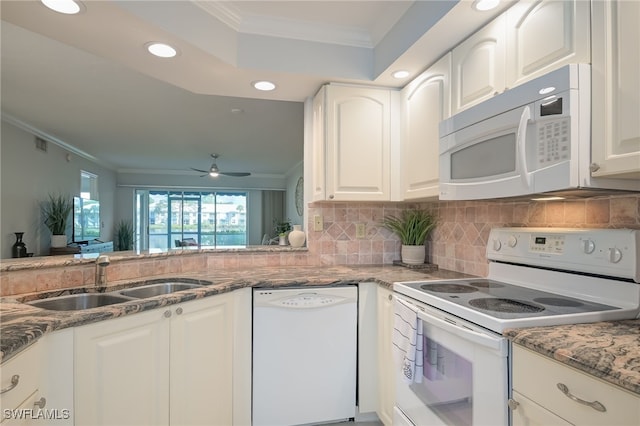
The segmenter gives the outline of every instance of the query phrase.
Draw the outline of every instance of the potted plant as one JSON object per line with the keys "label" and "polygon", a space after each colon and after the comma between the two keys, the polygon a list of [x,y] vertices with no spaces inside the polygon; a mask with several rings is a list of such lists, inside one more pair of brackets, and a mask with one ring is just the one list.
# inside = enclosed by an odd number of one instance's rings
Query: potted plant
{"label": "potted plant", "polygon": [[73,198],[62,194],[50,194],[48,200],[43,203],[42,208],[44,219],[44,224],[48,227],[52,234],[51,241],[51,247],[66,247],[67,243],[67,237],[65,233],[70,216],[73,209]]}
{"label": "potted plant", "polygon": [[286,238],[288,233],[292,228],[290,218],[283,221],[278,221],[277,218],[274,222],[274,229],[276,233],[279,237],[279,245],[287,245]]}
{"label": "potted plant", "polygon": [[436,224],[435,216],[430,212],[423,210],[406,210],[401,212],[400,216],[389,215],[384,217],[382,223],[383,227],[395,233],[400,239],[402,245],[401,252],[401,262],[408,264],[423,264],[425,261],[425,241],[429,234]]}
{"label": "potted plant", "polygon": [[133,225],[131,221],[122,219],[116,225],[116,234],[117,250],[122,251],[133,250],[134,232]]}

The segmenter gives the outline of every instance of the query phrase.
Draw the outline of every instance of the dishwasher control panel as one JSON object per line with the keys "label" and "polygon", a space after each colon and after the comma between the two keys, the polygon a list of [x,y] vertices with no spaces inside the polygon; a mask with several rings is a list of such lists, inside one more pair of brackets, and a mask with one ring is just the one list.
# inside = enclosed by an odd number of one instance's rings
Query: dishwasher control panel
{"label": "dishwasher control panel", "polygon": [[277,308],[303,309],[308,308],[319,308],[342,304],[357,300],[357,290],[353,287],[345,287],[327,288],[320,291],[315,291],[312,289],[284,289],[254,290],[254,306],[258,306]]}

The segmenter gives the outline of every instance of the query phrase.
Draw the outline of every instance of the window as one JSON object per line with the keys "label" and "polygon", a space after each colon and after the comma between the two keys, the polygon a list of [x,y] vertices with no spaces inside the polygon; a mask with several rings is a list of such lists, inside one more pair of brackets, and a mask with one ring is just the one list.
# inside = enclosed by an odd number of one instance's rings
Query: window
{"label": "window", "polygon": [[85,171],[81,170],[80,198],[88,200],[99,200],[98,193],[98,176],[92,173]]}
{"label": "window", "polygon": [[[246,208],[247,194],[243,192],[205,192],[171,191],[137,191],[137,211],[136,216],[139,222],[146,222],[148,235],[147,248],[151,250],[187,246],[212,247],[245,247],[247,239]],[[139,234],[142,227],[138,227]]]}

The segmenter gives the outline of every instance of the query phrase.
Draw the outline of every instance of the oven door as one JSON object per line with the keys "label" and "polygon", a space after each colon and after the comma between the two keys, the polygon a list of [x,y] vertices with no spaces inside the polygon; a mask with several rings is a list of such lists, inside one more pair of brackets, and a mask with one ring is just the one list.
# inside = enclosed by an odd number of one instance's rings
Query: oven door
{"label": "oven door", "polygon": [[423,373],[410,384],[401,377],[400,367],[397,369],[396,408],[415,425],[453,425],[457,426],[486,425],[499,426],[508,424],[509,415],[507,407],[508,393],[508,341],[501,336],[422,304],[411,303],[419,307],[418,320],[422,322]]}

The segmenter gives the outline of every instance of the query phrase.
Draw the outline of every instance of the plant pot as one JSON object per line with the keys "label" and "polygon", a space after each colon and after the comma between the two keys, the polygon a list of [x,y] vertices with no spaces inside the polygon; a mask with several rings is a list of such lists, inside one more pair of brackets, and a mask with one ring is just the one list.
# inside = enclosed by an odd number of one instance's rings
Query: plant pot
{"label": "plant pot", "polygon": [[402,245],[401,250],[401,259],[403,263],[416,265],[425,263],[426,251],[425,245]]}
{"label": "plant pot", "polygon": [[287,245],[287,239],[286,235],[282,235],[280,236],[279,237],[279,245],[283,246]]}
{"label": "plant pot", "polygon": [[293,225],[293,230],[289,233],[288,237],[289,243],[292,247],[301,247],[304,245],[306,238],[305,232],[301,230],[301,225]]}
{"label": "plant pot", "polygon": [[66,235],[52,235],[51,238],[51,247],[56,248],[66,247],[67,245],[67,239]]}

